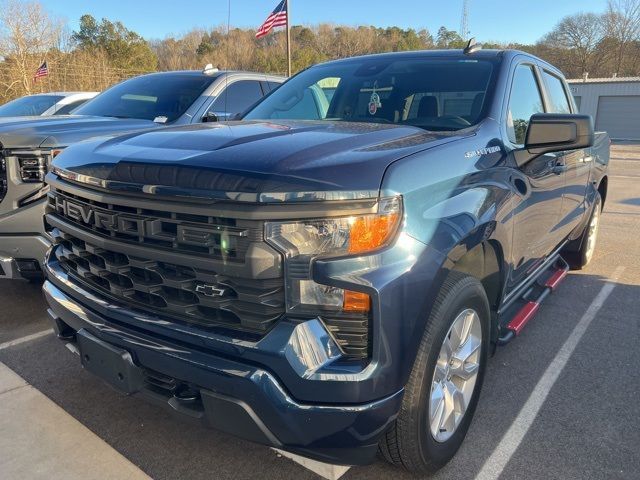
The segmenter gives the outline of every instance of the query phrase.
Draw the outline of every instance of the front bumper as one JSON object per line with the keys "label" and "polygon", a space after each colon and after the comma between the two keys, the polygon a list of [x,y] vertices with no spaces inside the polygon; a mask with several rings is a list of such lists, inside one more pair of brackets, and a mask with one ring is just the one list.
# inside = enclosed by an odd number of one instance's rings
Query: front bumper
{"label": "front bumper", "polygon": [[[32,278],[36,275],[41,275],[40,267],[43,263],[47,251],[51,246],[51,237],[44,232],[44,217],[46,200],[44,199],[27,206],[0,215],[0,278],[11,279]],[[31,266],[38,266],[37,272]],[[8,202],[7,197],[3,202]]]}
{"label": "front bumper", "polygon": [[[282,449],[328,463],[353,465],[369,463],[375,455],[378,440],[396,416],[402,400],[402,390],[375,401],[359,404],[340,404],[301,402],[294,399],[280,381],[267,368],[202,349],[187,348],[181,343],[150,335],[114,322],[73,299],[63,289],[74,288],[73,298],[85,298],[98,305],[99,299],[73,285],[68,284],[52,270],[48,269],[48,280],[42,289],[50,306],[49,315],[60,338],[79,346],[80,352],[90,344],[123,367],[117,368],[108,365],[98,371],[89,369],[113,385],[126,381],[125,393],[140,395],[193,419],[248,440]],[[312,325],[297,336],[321,337]],[[321,345],[312,356],[322,361]],[[309,377],[310,373],[299,370],[300,375]]]}
{"label": "front bumper", "polygon": [[4,235],[0,234],[0,278],[7,279],[30,279],[42,275],[41,267],[47,251],[51,245],[49,237],[45,235],[30,234],[20,235]]}
{"label": "front bumper", "polygon": [[[113,350],[107,357],[131,373],[131,386],[126,392],[151,398],[174,410],[241,437],[329,463],[351,465],[368,463],[376,453],[378,440],[396,417],[401,405],[403,393],[435,294],[444,256],[402,232],[393,246],[367,256],[320,260],[314,264],[313,275],[316,282],[368,293],[372,299],[372,353],[367,363],[347,361],[318,317],[301,321],[282,317],[267,334],[257,340],[244,339],[218,330],[208,330],[134,310],[124,303],[114,303],[77,284],[58,263],[55,246],[45,264],[45,295],[50,307],[50,315],[61,337],[70,342],[99,346],[97,355]],[[197,390],[197,409],[175,398],[184,390],[190,397]],[[119,384],[111,377],[121,372],[109,367],[94,372],[111,383]],[[149,386],[157,383],[177,387],[161,394]],[[423,292],[417,302],[415,292]]]}

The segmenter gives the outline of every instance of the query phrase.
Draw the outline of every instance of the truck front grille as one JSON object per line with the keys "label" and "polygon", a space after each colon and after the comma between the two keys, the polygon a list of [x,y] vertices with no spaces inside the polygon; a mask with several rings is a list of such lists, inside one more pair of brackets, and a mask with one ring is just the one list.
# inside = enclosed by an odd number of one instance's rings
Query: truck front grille
{"label": "truck front grille", "polygon": [[120,250],[104,249],[56,229],[53,233],[57,246],[53,253],[63,269],[77,281],[127,306],[202,327],[225,327],[253,333],[265,333],[284,312],[284,286],[281,278],[263,280],[232,278],[213,271],[129,255]]}
{"label": "truck front grille", "polygon": [[[243,332],[251,338],[260,338],[285,314],[285,288],[281,255],[266,243],[263,235],[264,223],[259,221],[186,214],[171,210],[140,208],[126,205],[126,197],[119,203],[105,203],[92,199],[101,198],[76,190],[69,191],[56,187],[49,195],[49,206],[46,220],[56,245],[51,255],[73,281],[119,305],[165,319],[206,329],[223,329],[233,335]],[[346,355],[352,358],[364,359],[371,355],[371,318],[368,314],[328,312],[320,316]]]}
{"label": "truck front grille", "polygon": [[105,203],[69,191],[56,189],[49,194],[49,206],[46,218],[56,245],[52,255],[71,278],[117,304],[179,322],[205,328],[225,329],[260,336],[267,332],[285,312],[284,281],[280,265],[281,255],[263,242],[263,222],[196,215],[158,209],[136,208],[127,205],[126,197],[119,204]]}

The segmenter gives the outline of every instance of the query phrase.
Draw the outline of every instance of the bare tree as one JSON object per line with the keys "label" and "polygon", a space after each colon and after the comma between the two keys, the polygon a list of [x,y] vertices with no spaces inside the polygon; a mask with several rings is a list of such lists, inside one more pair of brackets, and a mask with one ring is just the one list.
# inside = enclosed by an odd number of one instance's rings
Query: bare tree
{"label": "bare tree", "polygon": [[7,91],[14,89],[28,95],[32,90],[34,72],[47,51],[58,46],[61,39],[62,24],[50,16],[38,2],[23,2],[16,0],[8,0],[0,5],[0,56],[4,58],[4,62],[12,67],[15,73],[4,86]]}
{"label": "bare tree", "polygon": [[624,60],[629,46],[640,38],[640,0],[609,0],[607,11],[605,15],[606,23],[606,35],[616,43],[615,68],[614,73],[617,75],[621,73]]}
{"label": "bare tree", "polygon": [[[255,39],[255,30],[235,28],[228,30],[226,25],[210,29],[193,29],[187,33],[149,42],[119,22],[104,20],[98,21],[87,15],[83,16],[80,31],[70,35],[68,28],[45,11],[38,0],[0,0],[0,103],[34,91],[75,90],[100,90],[126,78],[155,70],[201,69],[207,62],[225,68],[278,73],[286,72],[285,34],[281,29],[261,39]],[[537,55],[560,68],[569,76],[578,77],[588,72],[591,76],[640,75],[640,0],[610,0],[605,14],[579,13],[562,19],[553,30],[534,45],[510,45],[494,44],[493,48],[517,48]],[[397,27],[351,26],[326,23],[313,25],[293,25],[292,32],[294,70],[300,70],[318,62],[348,56],[382,52],[436,48],[460,48],[464,43],[455,32],[442,27],[434,37],[426,30],[419,31]],[[49,63],[50,75],[34,84],[33,76],[40,62],[45,59]],[[138,50],[131,50],[133,43]]]}
{"label": "bare tree", "polygon": [[592,59],[596,53],[604,35],[604,22],[602,17],[593,13],[579,13],[579,14],[568,16],[562,19],[558,25],[543,39],[543,42],[552,47],[571,50],[573,58],[572,64],[579,67],[579,75],[581,76],[588,72],[592,62]]}
{"label": "bare tree", "polygon": [[158,58],[158,69],[162,71],[171,70],[191,69],[201,67],[197,52],[198,47],[202,41],[205,31],[198,29],[194,29],[179,37],[170,36],[162,40],[152,41],[151,46]]}

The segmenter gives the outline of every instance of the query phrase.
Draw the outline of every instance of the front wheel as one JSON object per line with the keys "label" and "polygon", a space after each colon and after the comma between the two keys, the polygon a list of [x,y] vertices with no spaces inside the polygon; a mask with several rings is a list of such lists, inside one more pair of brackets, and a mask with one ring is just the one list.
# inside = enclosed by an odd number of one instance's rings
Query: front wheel
{"label": "front wheel", "polygon": [[380,442],[380,451],[389,462],[417,473],[432,472],[440,468],[452,458],[462,443],[469,427],[478,401],[488,355],[490,321],[489,306],[484,289],[477,279],[458,272],[450,272],[438,296],[428,321],[404,396],[401,410],[393,426]]}

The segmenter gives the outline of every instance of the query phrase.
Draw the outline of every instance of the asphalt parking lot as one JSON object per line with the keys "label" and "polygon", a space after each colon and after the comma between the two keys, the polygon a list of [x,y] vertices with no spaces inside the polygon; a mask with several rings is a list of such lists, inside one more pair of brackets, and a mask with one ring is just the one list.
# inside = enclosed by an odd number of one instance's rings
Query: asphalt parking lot
{"label": "asphalt parking lot", "polygon": [[[587,270],[571,273],[519,338],[497,351],[490,364],[476,415],[465,443],[453,461],[433,478],[475,479],[485,465],[486,478],[550,479],[557,478],[630,479],[640,477],[640,310],[640,145],[619,145],[614,148],[608,196],[604,212],[596,258]],[[125,398],[81,369],[79,362],[52,334],[27,337],[50,328],[45,318],[45,305],[37,285],[2,281],[0,289],[0,360],[147,474],[156,479],[188,478],[192,479],[313,478],[317,476],[267,448],[186,423],[163,410],[134,398]],[[379,461],[371,466],[352,468],[343,479],[414,478]],[[590,323],[585,323],[591,307],[605,285],[614,285]],[[501,441],[507,432],[522,437],[513,452]],[[529,412],[521,410],[538,402],[539,407],[524,424]],[[6,343],[26,337],[33,339],[14,345]],[[578,336],[582,324],[587,326],[582,336]],[[73,465],[73,452],[69,452],[69,463]],[[565,346],[575,342],[568,354]],[[556,382],[543,382],[552,376]]]}

